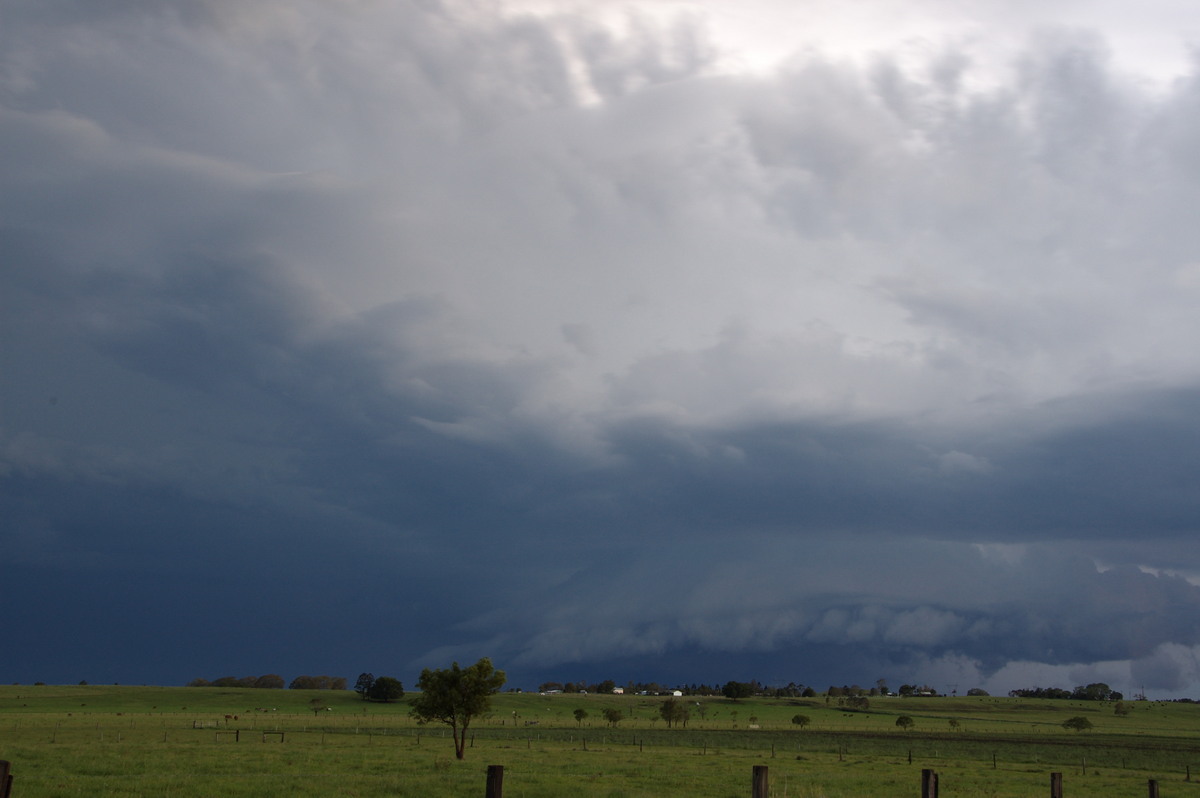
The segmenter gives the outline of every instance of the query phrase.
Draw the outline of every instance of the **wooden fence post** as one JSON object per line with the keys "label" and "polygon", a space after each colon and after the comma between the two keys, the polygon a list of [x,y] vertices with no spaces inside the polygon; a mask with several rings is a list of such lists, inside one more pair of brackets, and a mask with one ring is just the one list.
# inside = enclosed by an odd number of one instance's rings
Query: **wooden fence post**
{"label": "wooden fence post", "polygon": [[1159,793],[1158,784],[1156,780],[1152,779],[1148,781],[1148,794],[1149,798],[1159,798]]}
{"label": "wooden fence post", "polygon": [[1061,772],[1052,772],[1050,775],[1051,791],[1051,798],[1063,798],[1063,778]]}
{"label": "wooden fence post", "polygon": [[486,798],[503,798],[503,773],[504,769],[502,765],[489,765],[487,771]]}
{"label": "wooden fence post", "polygon": [[921,777],[921,798],[938,798],[938,775],[933,769],[923,769]]}
{"label": "wooden fence post", "polygon": [[754,765],[752,773],[752,798],[768,798],[769,794],[768,767],[764,765]]}
{"label": "wooden fence post", "polygon": [[11,772],[11,763],[5,760],[0,760],[0,798],[7,798],[11,795],[13,779]]}

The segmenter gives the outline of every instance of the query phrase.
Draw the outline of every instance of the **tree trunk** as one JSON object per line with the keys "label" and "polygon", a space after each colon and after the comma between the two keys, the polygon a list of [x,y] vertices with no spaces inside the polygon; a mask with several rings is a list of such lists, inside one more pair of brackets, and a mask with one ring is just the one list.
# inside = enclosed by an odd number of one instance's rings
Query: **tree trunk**
{"label": "tree trunk", "polygon": [[464,759],[465,753],[465,741],[466,731],[465,727],[460,730],[456,723],[452,723],[452,734],[455,746],[456,758],[460,760]]}

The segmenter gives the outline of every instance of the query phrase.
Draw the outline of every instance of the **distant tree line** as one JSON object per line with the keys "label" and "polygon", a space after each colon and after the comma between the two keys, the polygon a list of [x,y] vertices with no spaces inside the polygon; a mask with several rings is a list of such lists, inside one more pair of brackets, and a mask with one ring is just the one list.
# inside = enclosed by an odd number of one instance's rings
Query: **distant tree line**
{"label": "distant tree line", "polygon": [[[885,679],[878,679],[873,687],[864,687],[857,684],[837,686],[832,684],[824,692],[818,692],[816,688],[791,681],[785,686],[768,686],[756,680],[742,681],[731,680],[721,684],[682,684],[671,687],[655,682],[627,682],[623,687],[624,693],[646,695],[672,695],[677,691],[684,696],[722,696],[735,700],[753,697],[784,698],[810,698],[821,695],[838,700],[839,705],[855,708],[862,706],[860,702],[851,699],[893,695],[908,696],[939,696],[939,691],[926,684],[903,684],[892,694]],[[596,683],[547,681],[539,685],[539,692],[586,693],[611,693],[617,685],[612,679]],[[979,688],[973,688],[966,694],[976,696],[987,696],[987,692]]]}
{"label": "distant tree line", "polygon": [[[730,680],[722,684],[683,684],[672,687],[656,682],[628,681],[621,689],[628,694],[673,696],[677,690],[683,696],[722,696],[735,700],[752,697],[785,698],[810,698],[821,695],[851,709],[865,708],[859,698],[891,695],[885,680],[881,679],[868,689],[857,684],[837,686],[832,684],[821,694],[813,687],[794,682],[781,686],[764,685],[757,680],[743,681]],[[296,689],[347,690],[347,680],[342,677],[300,675],[288,683],[276,673],[261,676],[232,677],[226,676],[211,680],[199,678],[187,683],[193,687]],[[1103,683],[1074,688],[1074,692],[1053,688],[1034,688],[1010,691],[1009,695],[1017,697],[1068,698],[1087,700],[1119,700],[1123,697]],[[405,695],[402,683],[392,677],[361,673],[353,688],[365,701],[395,701]],[[547,681],[539,685],[539,692],[610,694],[619,686],[614,680],[606,679],[598,682],[578,681],[559,682]],[[938,692],[928,685],[904,684],[896,690],[900,696],[938,696]],[[986,691],[973,687],[967,695],[987,695]]]}
{"label": "distant tree line", "polygon": [[[860,702],[844,700],[848,699],[895,695],[906,696],[940,696],[939,691],[927,684],[903,684],[893,693],[884,679],[879,679],[870,688],[856,684],[830,685],[822,693],[812,686],[790,681],[786,686],[773,686],[762,684],[758,680],[742,681],[731,680],[721,684],[694,683],[669,686],[656,682],[627,682],[620,687],[627,694],[670,696],[677,691],[684,696],[722,696],[735,700],[753,697],[784,698],[811,698],[820,695],[839,700],[838,704],[854,708],[862,706]],[[539,692],[559,692],[571,694],[590,693],[611,694],[618,685],[613,679],[596,682],[578,681],[572,682],[545,681],[538,686]],[[988,692],[980,688],[971,688],[966,693],[971,696],[987,696]]]}
{"label": "distant tree line", "polygon": [[583,681],[562,683],[554,681],[545,682],[538,686],[539,692],[588,693],[612,693],[617,686],[613,680],[606,680],[596,683],[590,683]]}
{"label": "distant tree line", "polygon": [[[791,682],[787,686],[775,687],[762,685],[756,679],[748,682],[731,681],[721,685],[698,684],[694,683],[669,686],[656,682],[640,682],[630,681],[621,686],[625,694],[672,695],[677,691],[684,696],[724,696],[732,698],[741,698],[756,696],[784,698],[789,697],[811,697],[817,695],[814,688]],[[538,685],[539,692],[559,692],[571,694],[588,693],[611,694],[618,685],[613,679],[590,683],[585,681],[571,682],[546,681]]]}
{"label": "distant tree line", "polygon": [[1083,686],[1078,686],[1072,691],[1060,688],[1049,688],[1035,687],[1009,691],[1009,697],[1106,701],[1120,701],[1124,697],[1122,693],[1111,689],[1109,685],[1102,683],[1094,683]]}
{"label": "distant tree line", "polygon": [[685,686],[682,690],[684,695],[714,696],[719,695],[736,700],[753,696],[780,698],[812,697],[817,695],[815,688],[792,682],[785,686],[770,686],[762,684],[756,680],[745,682],[731,680],[718,687],[711,687],[707,685],[695,685]]}
{"label": "distant tree line", "polygon": [[844,698],[874,696],[880,695],[879,687],[867,688],[854,684],[840,686],[830,685],[825,692],[825,696],[833,698]]}
{"label": "distant tree line", "polygon": [[267,674],[258,677],[252,676],[241,677],[225,676],[210,681],[202,678],[195,679],[188,683],[188,687],[246,688],[271,689],[281,689],[285,687],[285,680],[277,674]]}
{"label": "distant tree line", "polygon": [[939,694],[936,689],[928,685],[903,684],[897,689],[897,694],[903,697],[920,696],[938,696]]}
{"label": "distant tree line", "polygon": [[[235,677],[229,676],[221,677],[211,681],[201,678],[194,679],[186,685],[192,687],[241,688],[276,689],[283,689],[286,685],[284,678],[276,674],[268,674],[260,676]],[[342,677],[320,676],[298,676],[287,686],[291,689],[308,689],[347,690],[347,680]]]}
{"label": "distant tree line", "polygon": [[320,676],[299,676],[293,679],[289,685],[289,689],[343,690],[347,690],[347,679],[343,677],[334,677],[324,675]]}

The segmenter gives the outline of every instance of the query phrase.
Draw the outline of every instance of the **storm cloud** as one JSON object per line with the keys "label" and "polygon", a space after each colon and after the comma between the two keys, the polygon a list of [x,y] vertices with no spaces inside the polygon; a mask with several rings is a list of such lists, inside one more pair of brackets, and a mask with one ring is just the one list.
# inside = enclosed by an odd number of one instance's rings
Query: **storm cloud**
{"label": "storm cloud", "polygon": [[524,687],[546,678],[927,683],[995,689],[1106,680],[1117,689],[1179,695],[1200,686],[1200,484],[1200,234],[1190,215],[1200,201],[1200,77],[1172,3],[1161,3],[1162,26],[1128,25],[1104,3],[1058,19],[1031,8],[1002,22],[992,2],[960,16],[931,1],[916,5],[902,41],[885,34],[896,5],[880,1],[876,26],[825,13],[808,34],[766,36],[766,19],[794,20],[797,9],[759,2],[738,19],[704,2],[614,4],[429,2],[94,3],[0,0],[0,575],[12,646],[0,669],[8,680],[183,681],[228,673],[412,673],[420,666],[490,656]]}

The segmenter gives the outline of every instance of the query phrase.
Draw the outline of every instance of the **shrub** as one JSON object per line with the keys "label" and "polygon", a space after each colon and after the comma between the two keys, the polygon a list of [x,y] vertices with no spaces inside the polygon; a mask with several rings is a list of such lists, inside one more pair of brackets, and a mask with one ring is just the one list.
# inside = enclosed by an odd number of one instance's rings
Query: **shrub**
{"label": "shrub", "polygon": [[1073,730],[1080,732],[1093,728],[1093,724],[1088,718],[1081,716],[1076,716],[1066,720],[1061,724],[1064,729]]}

